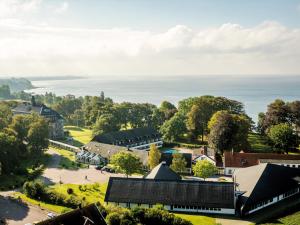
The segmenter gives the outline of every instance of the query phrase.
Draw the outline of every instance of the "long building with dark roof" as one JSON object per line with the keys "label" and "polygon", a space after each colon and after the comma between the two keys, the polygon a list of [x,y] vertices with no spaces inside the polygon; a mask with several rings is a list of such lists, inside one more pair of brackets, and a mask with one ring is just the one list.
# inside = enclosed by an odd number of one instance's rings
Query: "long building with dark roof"
{"label": "long building with dark roof", "polygon": [[106,133],[99,135],[95,136],[92,140],[93,142],[97,142],[105,144],[114,145],[120,146],[132,149],[143,150],[149,150],[151,144],[155,144],[157,147],[161,147],[163,143],[161,136],[161,135],[158,131],[153,128],[149,127],[144,127],[142,128],[138,128],[113,132]]}
{"label": "long building with dark roof", "polygon": [[250,214],[283,200],[291,196],[299,195],[300,187],[300,168],[292,168],[268,163],[266,164],[262,164],[246,168],[237,169],[233,175],[234,181],[236,184],[236,193],[239,197],[238,198],[238,203],[239,207],[238,209],[242,215]]}
{"label": "long building with dark roof", "polygon": [[157,204],[162,204],[168,211],[182,212],[201,213],[224,214],[235,214],[234,197],[234,184],[230,182],[211,182],[201,181],[179,180],[144,179],[132,178],[110,177],[109,183],[105,197],[105,202],[110,203],[124,207],[132,208],[138,206],[148,208],[150,208]]}

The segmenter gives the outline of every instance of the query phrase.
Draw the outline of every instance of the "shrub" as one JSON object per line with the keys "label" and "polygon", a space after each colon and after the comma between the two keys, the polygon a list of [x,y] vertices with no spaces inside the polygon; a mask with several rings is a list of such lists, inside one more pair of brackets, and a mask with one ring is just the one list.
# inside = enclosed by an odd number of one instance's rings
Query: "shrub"
{"label": "shrub", "polygon": [[68,188],[67,191],[68,194],[70,195],[74,193],[73,189],[72,188]]}
{"label": "shrub", "polygon": [[106,217],[106,218],[108,225],[120,225],[121,220],[120,216],[121,215],[115,212],[111,213]]}
{"label": "shrub", "polygon": [[46,191],[46,190],[45,186],[43,182],[39,180],[35,180],[37,181],[31,181],[25,182],[23,186],[23,190],[25,194],[26,195],[33,198],[38,199],[42,198]]}

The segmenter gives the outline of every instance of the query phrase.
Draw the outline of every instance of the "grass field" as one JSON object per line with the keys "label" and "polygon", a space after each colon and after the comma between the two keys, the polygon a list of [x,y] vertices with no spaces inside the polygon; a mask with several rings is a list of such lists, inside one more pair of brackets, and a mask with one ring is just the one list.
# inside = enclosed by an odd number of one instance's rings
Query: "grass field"
{"label": "grass field", "polygon": [[65,126],[64,129],[69,131],[70,135],[74,140],[74,142],[73,144],[78,147],[80,147],[85,144],[86,144],[91,141],[92,137],[92,130],[84,128],[73,126]]}
{"label": "grass field", "polygon": [[273,220],[268,223],[261,224],[264,225],[299,225],[300,223],[300,211],[297,212],[292,214],[278,219]]}
{"label": "grass field", "polygon": [[206,216],[199,215],[195,215],[179,214],[174,214],[177,216],[187,220],[193,223],[193,225],[216,225],[215,218]]}
{"label": "grass field", "polygon": [[75,153],[70,151],[53,147],[51,147],[51,149],[58,153],[60,156],[61,154],[61,159],[60,161],[59,168],[72,170],[76,170],[82,168],[87,168],[88,166],[88,165],[80,163],[75,162]]}
{"label": "grass field", "polygon": [[251,147],[251,150],[255,152],[268,152],[272,151],[271,146],[268,145],[267,142],[266,138],[265,138],[259,134],[254,133],[250,133],[248,137],[248,140]]}

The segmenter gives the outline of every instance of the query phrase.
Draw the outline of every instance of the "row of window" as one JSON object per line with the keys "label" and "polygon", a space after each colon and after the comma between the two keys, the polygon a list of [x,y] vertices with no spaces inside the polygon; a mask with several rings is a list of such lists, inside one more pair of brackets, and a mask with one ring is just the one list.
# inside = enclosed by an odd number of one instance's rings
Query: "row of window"
{"label": "row of window", "polygon": [[289,197],[290,196],[298,192],[299,191],[297,187],[296,189],[294,189],[290,191],[283,194],[283,198]]}
{"label": "row of window", "polygon": [[273,198],[266,200],[257,204],[251,206],[250,209],[251,210],[253,210],[257,208],[268,204],[272,202],[273,202]]}
{"label": "row of window", "polygon": [[196,210],[200,210],[215,211],[221,211],[221,208],[210,208],[202,206],[192,206],[178,205],[174,205],[174,208],[179,209],[187,209]]}
{"label": "row of window", "polygon": [[300,168],[300,165],[288,164],[281,164],[281,166],[283,166],[295,168]]}

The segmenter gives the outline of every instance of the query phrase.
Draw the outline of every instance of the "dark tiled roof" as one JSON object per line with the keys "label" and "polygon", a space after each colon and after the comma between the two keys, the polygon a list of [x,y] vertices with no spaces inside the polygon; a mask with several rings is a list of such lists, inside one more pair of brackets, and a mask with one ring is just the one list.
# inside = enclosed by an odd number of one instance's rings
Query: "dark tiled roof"
{"label": "dark tiled roof", "polygon": [[158,131],[157,131],[153,128],[147,127],[143,127],[145,128],[138,128],[113,132],[107,133],[100,135],[95,136],[92,140],[92,141],[96,141],[101,143],[110,144],[120,145],[125,146],[125,145],[143,141],[144,140],[146,140],[154,138],[160,138],[161,136]]}
{"label": "dark tiled roof", "polygon": [[42,104],[43,105],[38,105],[34,106],[27,102],[23,102],[13,109],[13,112],[16,114],[28,114],[33,112],[37,113],[42,116],[47,117],[53,117],[56,119],[62,119],[62,116],[58,113],[50,108]]}
{"label": "dark tiled roof", "polygon": [[[81,209],[77,209],[67,213],[58,216],[54,218],[50,219],[37,223],[37,225],[84,225],[82,224],[91,225],[107,225],[102,215],[99,210],[95,204],[92,204]],[[88,218],[94,223],[90,222],[85,223],[87,217]]]}
{"label": "dark tiled roof", "polygon": [[106,202],[133,203],[175,205],[181,205],[200,206],[216,208],[234,208],[234,187],[232,182],[215,182],[193,181],[182,180],[178,181],[169,181],[148,179],[128,178],[110,177],[105,199]]}
{"label": "dark tiled roof", "polygon": [[179,175],[171,169],[164,163],[161,163],[154,168],[152,170],[145,178],[148,179],[165,180],[171,180],[175,181],[177,180],[181,180],[181,176]]}
{"label": "dark tiled roof", "polygon": [[148,153],[147,151],[139,150],[129,150],[125,147],[107,144],[100,143],[98,142],[92,141],[87,144],[83,146],[84,149],[90,152],[98,154],[107,159],[108,159],[113,155],[121,151],[128,151],[133,153],[139,156],[141,160],[141,162],[145,165],[147,165],[148,159]]}
{"label": "dark tiled roof", "polygon": [[[160,162],[166,162],[166,163],[169,167],[172,163],[173,158],[173,154],[171,153],[162,153],[161,155]],[[192,164],[192,154],[188,153],[174,153],[177,154],[181,154],[183,156],[187,163],[186,166],[187,168],[191,168]]]}
{"label": "dark tiled roof", "polygon": [[300,169],[287,167],[282,166],[273,164],[262,164],[250,167],[238,169],[235,171],[233,176],[237,184],[237,190],[240,191],[245,192],[242,196],[242,201],[245,206],[243,210],[247,210],[250,205],[261,201],[266,200],[284,193],[294,188],[299,187],[300,175]]}
{"label": "dark tiled roof", "polygon": [[266,159],[287,160],[300,160],[300,155],[289,155],[285,154],[265,153],[249,153],[225,152],[224,155],[224,166],[227,167],[233,167],[242,168],[251,166],[258,165],[260,159]]}

